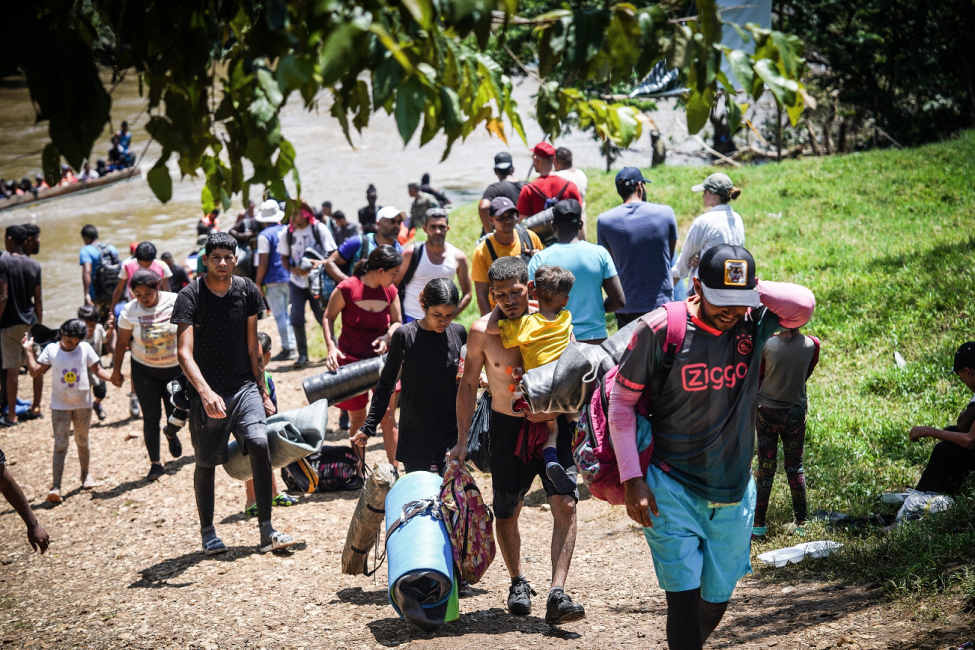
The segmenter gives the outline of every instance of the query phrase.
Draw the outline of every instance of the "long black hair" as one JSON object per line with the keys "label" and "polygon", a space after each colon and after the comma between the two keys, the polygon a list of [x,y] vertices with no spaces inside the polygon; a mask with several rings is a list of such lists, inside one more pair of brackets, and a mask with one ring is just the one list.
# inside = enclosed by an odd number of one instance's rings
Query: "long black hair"
{"label": "long black hair", "polygon": [[389,270],[397,267],[402,264],[402,256],[391,246],[385,244],[374,249],[366,259],[361,259],[356,263],[352,274],[357,277],[361,277],[370,271],[379,270]]}

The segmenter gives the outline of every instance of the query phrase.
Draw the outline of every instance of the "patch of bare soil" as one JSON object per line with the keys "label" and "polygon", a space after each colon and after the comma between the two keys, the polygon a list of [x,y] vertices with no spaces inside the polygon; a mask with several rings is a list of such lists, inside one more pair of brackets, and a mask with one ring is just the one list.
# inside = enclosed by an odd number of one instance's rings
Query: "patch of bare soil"
{"label": "patch of bare soil", "polygon": [[[130,419],[124,390],[109,389],[108,418],[91,429],[92,473],[101,485],[89,493],[80,491],[76,448],[70,450],[65,471],[65,502],[55,507],[44,500],[50,482],[52,442],[49,417],[0,431],[0,447],[53,542],[46,556],[31,554],[20,518],[4,503],[0,503],[0,645],[5,648],[275,648],[381,649],[406,644],[414,648],[483,648],[493,650],[531,650],[535,648],[665,648],[665,596],[656,584],[649,552],[640,532],[622,510],[590,498],[579,503],[579,534],[567,590],[588,610],[586,620],[556,628],[544,623],[544,598],[548,587],[551,519],[540,488],[531,494],[521,517],[525,572],[538,592],[532,616],[510,617],[505,610],[509,579],[500,554],[472,597],[461,600],[461,619],[428,636],[397,617],[386,598],[385,566],[374,578],[344,576],[340,571],[340,556],[357,492],[305,495],[298,506],[274,510],[274,524],[302,541],[291,555],[259,555],[257,521],[243,516],[244,486],[217,470],[217,529],[231,552],[209,559],[202,554],[194,497],[192,455],[170,460],[162,443],[166,474],[155,484],[144,480],[149,466],[142,438],[142,421]],[[741,582],[726,617],[708,645],[714,648],[889,648],[900,650],[952,647],[975,635],[961,624],[938,625],[911,620],[909,611],[881,602],[878,592],[859,587],[810,583],[771,586],[749,577]],[[282,411],[306,405],[300,380],[322,371],[321,365],[296,372],[287,364],[271,364]],[[369,463],[386,459],[380,438],[368,447]],[[490,495],[490,476],[481,476],[478,483]],[[276,339],[272,321],[265,320],[261,327]],[[335,431],[330,441],[344,444],[346,434]],[[339,413],[333,409],[329,421],[334,432]],[[188,433],[183,432],[184,449],[191,455]]]}

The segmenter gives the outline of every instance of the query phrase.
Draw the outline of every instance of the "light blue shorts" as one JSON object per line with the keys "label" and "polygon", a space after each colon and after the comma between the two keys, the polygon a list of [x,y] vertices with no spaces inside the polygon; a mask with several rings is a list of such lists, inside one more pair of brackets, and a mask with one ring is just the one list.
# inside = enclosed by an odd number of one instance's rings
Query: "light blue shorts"
{"label": "light blue shorts", "polygon": [[644,533],[651,550],[658,582],[665,591],[677,592],[691,590],[700,587],[702,599],[714,603],[722,603],[730,600],[738,579],[751,572],[750,555],[750,544],[756,497],[755,480],[750,479],[741,504],[711,508],[708,501],[690,492],[679,482],[652,464],[647,471],[646,481],[654,495],[660,516],[655,517],[651,514],[654,528],[644,528]]}

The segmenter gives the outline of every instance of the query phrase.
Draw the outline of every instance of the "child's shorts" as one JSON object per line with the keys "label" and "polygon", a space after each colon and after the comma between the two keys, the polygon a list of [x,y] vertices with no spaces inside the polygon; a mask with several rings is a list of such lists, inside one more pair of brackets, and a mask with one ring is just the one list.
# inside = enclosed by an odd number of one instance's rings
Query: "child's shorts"
{"label": "child's shorts", "polygon": [[751,572],[750,545],[756,497],[755,480],[750,479],[743,498],[740,504],[714,507],[706,500],[688,491],[683,485],[663,471],[651,464],[647,472],[646,481],[654,495],[660,516],[651,516],[654,528],[644,528],[644,533],[651,550],[658,582],[665,591],[680,592],[701,587],[701,599],[713,603],[722,603],[730,600],[738,579]]}

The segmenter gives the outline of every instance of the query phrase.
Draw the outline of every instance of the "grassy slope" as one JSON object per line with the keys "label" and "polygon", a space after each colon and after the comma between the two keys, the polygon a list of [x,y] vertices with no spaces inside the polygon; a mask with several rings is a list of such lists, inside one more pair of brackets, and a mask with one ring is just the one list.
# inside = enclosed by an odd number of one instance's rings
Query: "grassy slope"
{"label": "grassy slope", "polygon": [[[810,411],[805,463],[811,513],[818,509],[837,510],[860,516],[884,510],[879,494],[914,486],[933,443],[910,444],[906,435],[911,425],[951,423],[970,396],[949,372],[953,352],[961,342],[974,338],[972,292],[975,281],[975,131],[953,141],[905,151],[888,150],[833,158],[817,158],[732,170],[731,175],[744,194],[734,205],[745,221],[748,247],[758,260],[760,278],[801,283],[816,292],[817,312],[805,331],[823,340],[822,360],[809,385]],[[975,552],[971,520],[942,521],[943,531],[967,525],[969,533],[949,540],[930,531],[909,530],[885,539],[878,536],[858,538],[812,529],[813,540],[826,535],[847,542],[845,558],[786,570],[886,581],[893,588],[926,588],[945,583],[952,563]],[[665,167],[643,171],[651,178],[650,199],[675,208],[682,238],[701,209],[700,196],[688,190],[713,169]],[[589,169],[588,238],[594,240],[597,214],[619,204],[611,175]],[[791,520],[791,504],[781,465],[769,513],[770,539],[759,551],[793,544],[777,527]],[[474,203],[452,212],[449,240],[470,254],[480,230]],[[894,351],[900,351],[910,365],[903,372],[894,366]],[[466,327],[476,318],[476,303],[459,319]],[[975,577],[966,586],[975,593]]]}
{"label": "grassy slope", "polygon": [[[975,135],[969,132],[954,141],[906,151],[889,150],[832,158],[810,159],[732,170],[731,176],[744,192],[734,206],[745,221],[748,247],[758,260],[760,277],[800,283],[814,290],[818,304],[814,319],[804,330],[822,339],[823,357],[810,383],[810,411],[805,463],[811,512],[818,509],[837,510],[860,516],[884,510],[879,494],[914,486],[933,443],[911,444],[906,436],[911,424],[951,424],[970,396],[949,372],[953,353],[960,343],[974,338],[972,288],[975,284]],[[914,553],[918,545],[939,544],[938,538],[902,534],[890,540],[846,538],[851,561],[820,566],[831,573],[892,581],[891,585],[944,583],[944,569],[960,554],[972,556],[974,535],[970,533],[947,547]],[[649,199],[671,205],[677,214],[682,239],[694,217],[701,212],[700,196],[688,190],[712,169],[666,167],[644,171],[652,181]],[[619,203],[611,175],[589,169],[588,212],[589,239],[594,241],[596,216]],[[470,252],[479,232],[475,205],[452,212],[450,241]],[[781,465],[768,519],[781,525],[791,520],[791,504]],[[770,542],[760,550],[793,544],[772,525]],[[893,352],[898,351],[909,361],[906,371],[895,368]],[[460,318],[466,326],[475,318],[473,307]]]}

